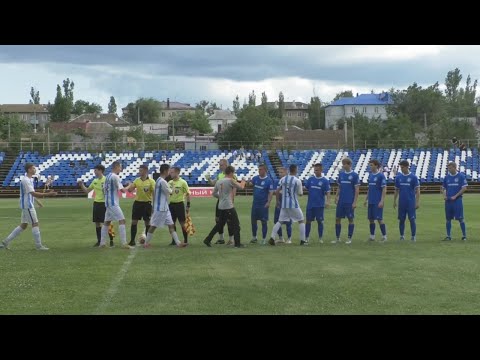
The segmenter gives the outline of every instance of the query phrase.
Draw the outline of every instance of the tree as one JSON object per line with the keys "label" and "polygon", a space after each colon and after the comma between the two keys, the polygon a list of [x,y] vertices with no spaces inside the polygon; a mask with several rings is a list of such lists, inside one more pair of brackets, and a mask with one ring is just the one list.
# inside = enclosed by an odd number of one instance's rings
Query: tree
{"label": "tree", "polygon": [[285,105],[283,92],[280,92],[279,95],[279,99],[278,104],[279,106],[278,110],[279,118],[281,119],[284,117],[285,113]]}
{"label": "tree", "polygon": [[268,100],[267,96],[265,92],[262,92],[261,103],[262,107],[266,112],[268,105]]}
{"label": "tree", "polygon": [[119,130],[114,128],[110,133],[108,137],[108,140],[111,142],[119,142],[123,140],[124,133],[123,132]]}
{"label": "tree", "polygon": [[153,98],[140,98],[134,103],[129,103],[126,107],[127,109],[125,117],[125,120],[132,124],[138,124],[139,122],[138,114],[140,110],[140,121],[144,123],[156,123],[160,122],[160,118],[162,107],[161,103],[157,100]]}
{"label": "tree", "polygon": [[116,114],[117,112],[117,107],[115,99],[112,95],[110,98],[110,100],[108,106],[108,113],[111,114]]}
{"label": "tree", "polygon": [[313,129],[324,129],[325,127],[325,109],[322,105],[320,98],[317,96],[311,98],[311,100],[308,112],[309,114],[308,119],[309,117],[310,128]]}
{"label": "tree", "polygon": [[61,87],[57,83],[57,91],[55,99],[53,105],[49,103],[48,107],[50,115],[50,120],[54,122],[67,122],[70,118],[71,109],[69,100],[65,98],[62,94]]}
{"label": "tree", "polygon": [[216,102],[212,102],[207,106],[206,111],[208,115],[213,115],[215,110],[219,110],[221,109],[217,106]]}
{"label": "tree", "polygon": [[[19,140],[22,136],[22,134],[31,132],[31,126],[25,122],[20,119],[18,115],[0,115],[0,139],[5,140],[13,140],[11,141]],[[10,133],[10,139],[8,138]]]}
{"label": "tree", "polygon": [[239,96],[237,95],[233,102],[233,111],[236,116],[238,116],[238,115],[240,111],[240,107]]}
{"label": "tree", "polygon": [[87,101],[81,100],[77,100],[74,105],[72,110],[72,114],[79,115],[89,113],[102,113],[103,109],[102,108],[99,104],[95,103],[90,103]]}
{"label": "tree", "polygon": [[196,109],[201,110],[205,113],[206,111],[207,113],[207,108],[209,104],[209,101],[203,100],[200,101],[200,102],[196,104]]}
{"label": "tree", "polygon": [[196,111],[191,122],[190,127],[198,133],[201,134],[209,134],[213,132],[213,129],[212,129],[208,120],[207,116],[203,113]]}
{"label": "tree", "polygon": [[334,101],[335,101],[343,97],[353,97],[353,93],[352,90],[347,90],[336,94],[336,95],[333,100]]}
{"label": "tree", "polygon": [[251,91],[253,92],[249,94],[248,106],[252,106],[255,107],[256,105],[256,96],[254,90]]}
{"label": "tree", "polygon": [[64,98],[67,99],[70,106],[71,109],[73,107],[73,103],[74,97],[73,92],[74,86],[74,82],[68,78],[65,80],[63,80]]}
{"label": "tree", "polygon": [[254,147],[263,142],[269,141],[280,133],[281,128],[279,119],[270,117],[263,109],[249,106],[241,112],[236,122],[231,125],[222,133],[218,137],[219,141],[224,142],[231,142],[236,143],[239,147],[241,142],[246,146]]}
{"label": "tree", "polygon": [[33,87],[31,87],[30,96],[31,96],[31,100],[28,102],[31,104],[40,104],[40,98],[39,91],[35,91],[37,90]]}

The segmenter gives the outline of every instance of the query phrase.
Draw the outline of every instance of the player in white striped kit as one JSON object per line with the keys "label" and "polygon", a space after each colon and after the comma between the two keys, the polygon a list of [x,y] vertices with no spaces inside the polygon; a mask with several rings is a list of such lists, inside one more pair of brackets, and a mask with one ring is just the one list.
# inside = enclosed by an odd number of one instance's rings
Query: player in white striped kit
{"label": "player in white striped kit", "polygon": [[34,198],[52,197],[58,194],[52,190],[46,193],[35,192],[33,180],[33,175],[35,175],[36,171],[34,164],[30,163],[26,163],[25,166],[26,175],[20,180],[20,208],[22,209],[21,224],[15,228],[9,236],[0,244],[0,248],[9,249],[9,243],[27,228],[28,224],[31,224],[32,228],[32,232],[35,244],[37,250],[48,250],[48,248],[42,245],[38,219],[34,205]]}
{"label": "player in white striped kit", "polygon": [[103,189],[104,191],[106,211],[104,224],[102,228],[99,248],[106,248],[106,240],[108,237],[108,231],[111,221],[119,221],[119,233],[122,249],[133,249],[134,247],[129,246],[127,243],[126,236],[125,217],[121,208],[120,209],[118,191],[125,193],[128,190],[122,184],[118,175],[121,171],[122,167],[119,161],[112,162],[112,169],[110,174],[106,178]]}
{"label": "player in white striped kit", "polygon": [[306,245],[305,236],[305,229],[304,216],[299,204],[297,196],[303,196],[303,188],[301,180],[296,176],[297,172],[297,165],[293,164],[289,168],[290,174],[280,179],[276,193],[282,193],[282,200],[281,209],[278,221],[273,228],[269,242],[270,245],[275,245],[275,239],[278,231],[283,223],[291,221],[299,223],[300,237],[300,245]]}
{"label": "player in white striped kit", "polygon": [[180,241],[176,232],[173,220],[172,219],[169,207],[169,198],[172,193],[172,189],[165,180],[169,173],[170,165],[166,164],[162,164],[160,167],[160,177],[157,179],[153,196],[153,213],[150,220],[150,225],[144,246],[144,248],[150,248],[151,246],[150,242],[157,227],[163,227],[167,225],[172,238],[178,247],[184,247],[188,245],[188,243],[184,243]]}

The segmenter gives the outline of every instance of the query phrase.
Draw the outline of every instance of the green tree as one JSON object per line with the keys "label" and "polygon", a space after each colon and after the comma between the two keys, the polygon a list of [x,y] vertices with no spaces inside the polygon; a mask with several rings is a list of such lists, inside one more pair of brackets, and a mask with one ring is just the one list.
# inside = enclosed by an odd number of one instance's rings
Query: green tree
{"label": "green tree", "polygon": [[209,134],[213,132],[213,131],[208,120],[207,116],[203,113],[196,111],[190,124],[191,128],[199,134]]}
{"label": "green tree", "polygon": [[219,110],[221,109],[217,106],[216,102],[212,102],[207,106],[206,111],[208,115],[213,115],[215,110]]}
{"label": "green tree", "polygon": [[71,112],[71,113],[76,115],[87,114],[98,113],[102,113],[103,109],[102,108],[99,104],[95,103],[90,103],[87,101],[81,100],[77,100],[74,104],[73,108]]}
{"label": "green tree", "polygon": [[237,95],[233,102],[233,111],[236,116],[238,116],[238,115],[240,111],[240,107],[239,96]]}
{"label": "green tree", "polygon": [[279,119],[271,117],[264,111],[260,108],[249,106],[240,113],[238,119],[217,137],[220,142],[232,142],[239,145],[241,141],[246,146],[256,146],[262,142],[269,141],[280,133],[281,128]]}
{"label": "green tree", "polygon": [[405,145],[405,140],[411,141],[415,141],[415,126],[412,122],[408,115],[402,114],[398,116],[390,116],[384,121],[382,125],[381,138],[380,145],[383,141],[386,145],[385,146],[399,147],[403,147]]}
{"label": "green tree", "polygon": [[69,103],[70,108],[73,108],[74,100],[73,89],[74,91],[74,82],[68,78],[65,80],[63,80],[63,84],[64,94],[63,93],[64,98],[68,100],[68,105]]}
{"label": "green tree", "polygon": [[265,110],[263,111],[267,111],[268,103],[267,105],[268,101],[268,100],[267,96],[265,92],[262,92],[261,102],[262,108]]}
{"label": "green tree", "polygon": [[285,105],[283,92],[281,92],[279,93],[278,110],[278,114],[280,119],[284,119],[283,118],[285,114]]}
{"label": "green tree", "polygon": [[308,111],[309,115],[308,118],[310,125],[310,129],[325,129],[325,109],[322,105],[320,98],[317,96],[311,98],[311,100]]}
{"label": "green tree", "polygon": [[249,94],[248,106],[252,106],[255,107],[256,105],[256,96],[254,90],[251,91],[253,92]]}
{"label": "green tree", "polygon": [[196,109],[198,110],[202,110],[204,113],[207,112],[207,108],[209,104],[209,101],[205,100],[201,100],[200,102],[196,104]]}
{"label": "green tree", "polygon": [[116,114],[117,112],[117,107],[115,99],[112,95],[110,98],[110,100],[108,106],[108,113],[111,114]]}
{"label": "green tree", "polygon": [[130,103],[126,106],[127,112],[125,116],[125,120],[132,124],[139,124],[138,112],[140,112],[140,121],[144,123],[156,123],[160,122],[160,118],[162,107],[161,103],[157,100],[153,98],[140,98],[134,103]]}
{"label": "green tree", "polygon": [[31,87],[31,89],[30,94],[31,98],[29,102],[31,104],[40,104],[40,98],[39,91],[35,91],[37,90],[33,87]]}
{"label": "green tree", "polygon": [[[23,134],[31,134],[31,126],[25,122],[20,119],[18,115],[0,115],[0,139],[8,141],[8,140],[13,141],[17,141],[21,138]],[[9,137],[9,132],[10,134],[10,140]]]}
{"label": "green tree", "polygon": [[50,120],[54,122],[67,122],[70,118],[71,109],[70,105],[69,100],[64,97],[62,93],[60,85],[57,84],[57,91],[55,99],[53,104],[49,104],[48,108],[50,115]]}
{"label": "green tree", "polygon": [[108,137],[108,140],[111,142],[121,142],[123,139],[124,134],[123,132],[119,130],[114,128],[110,133]]}
{"label": "green tree", "polygon": [[353,97],[353,91],[351,90],[347,90],[336,94],[336,95],[333,100],[334,101],[335,101],[343,97]]}

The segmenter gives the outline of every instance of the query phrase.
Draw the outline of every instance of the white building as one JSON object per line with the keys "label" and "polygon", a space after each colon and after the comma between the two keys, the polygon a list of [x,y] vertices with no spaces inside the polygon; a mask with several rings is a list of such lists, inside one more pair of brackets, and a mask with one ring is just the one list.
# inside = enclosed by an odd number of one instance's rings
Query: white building
{"label": "white building", "polygon": [[382,92],[381,94],[362,94],[355,97],[343,97],[333,102],[325,108],[325,128],[328,129],[330,128],[337,129],[337,124],[340,119],[355,117],[355,112],[373,119],[374,118],[387,119],[387,106],[394,104],[389,93]]}
{"label": "white building", "polygon": [[224,131],[226,128],[237,120],[237,118],[234,113],[228,110],[214,110],[214,113],[210,116],[208,118],[209,123],[214,133],[218,133]]}

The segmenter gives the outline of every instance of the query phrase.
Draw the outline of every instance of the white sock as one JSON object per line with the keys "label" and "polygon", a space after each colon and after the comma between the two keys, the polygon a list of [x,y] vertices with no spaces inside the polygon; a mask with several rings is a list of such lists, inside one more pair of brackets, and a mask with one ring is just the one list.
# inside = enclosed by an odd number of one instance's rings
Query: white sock
{"label": "white sock", "polygon": [[271,238],[275,239],[279,230],[281,227],[281,223],[279,222],[277,222],[274,226],[272,230],[271,237]]}
{"label": "white sock", "polygon": [[230,241],[234,241],[234,236],[232,235],[230,235],[229,238]]}
{"label": "white sock", "polygon": [[148,232],[146,237],[145,244],[149,244],[153,236],[153,233]]}
{"label": "white sock", "polygon": [[257,240],[257,236],[253,236],[252,239]]}
{"label": "white sock", "polygon": [[309,237],[307,237],[306,240],[306,242],[309,242]]}
{"label": "white sock", "polygon": [[219,234],[219,238],[220,240],[224,240],[224,234],[222,233],[223,234]]}
{"label": "white sock", "polygon": [[100,246],[102,246],[106,244],[106,239],[108,236],[108,234],[109,226],[105,225],[103,225],[101,231],[101,237]]}
{"label": "white sock", "polygon": [[19,226],[17,226],[5,240],[5,241],[7,245],[23,231],[24,229]]}
{"label": "white sock", "polygon": [[301,223],[300,225],[299,223],[300,237],[301,242],[302,240],[305,241],[305,223]]}
{"label": "white sock", "polygon": [[42,246],[41,239],[40,231],[39,227],[33,227],[32,230],[33,237],[35,242],[35,244],[37,248]]}
{"label": "white sock", "polygon": [[171,233],[171,235],[177,246],[181,244],[180,243],[177,233],[175,231]]}
{"label": "white sock", "polygon": [[119,224],[119,233],[121,244],[124,245],[127,243],[126,236],[126,228],[125,224]]}

